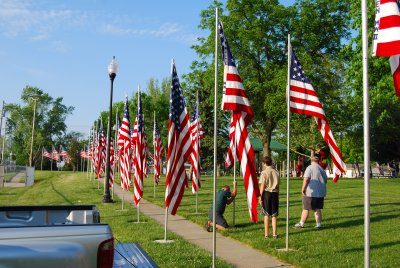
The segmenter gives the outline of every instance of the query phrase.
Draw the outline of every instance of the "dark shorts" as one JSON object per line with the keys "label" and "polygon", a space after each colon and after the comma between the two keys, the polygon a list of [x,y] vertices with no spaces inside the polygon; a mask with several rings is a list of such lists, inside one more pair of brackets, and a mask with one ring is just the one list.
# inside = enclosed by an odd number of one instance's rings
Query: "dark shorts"
{"label": "dark shorts", "polygon": [[[216,224],[217,224],[224,227],[224,228],[228,228],[229,226],[227,222],[223,216],[223,215],[217,212],[216,213]],[[213,210],[209,210],[209,217],[210,221],[213,221]]]}
{"label": "dark shorts", "polygon": [[323,209],[324,202],[324,198],[323,197],[317,198],[319,197],[311,197],[303,196],[302,202],[303,204],[303,209],[308,210]]}
{"label": "dark shorts", "polygon": [[263,214],[265,216],[278,216],[279,212],[279,194],[276,192],[272,192],[264,191],[262,194],[262,209],[261,214]]}

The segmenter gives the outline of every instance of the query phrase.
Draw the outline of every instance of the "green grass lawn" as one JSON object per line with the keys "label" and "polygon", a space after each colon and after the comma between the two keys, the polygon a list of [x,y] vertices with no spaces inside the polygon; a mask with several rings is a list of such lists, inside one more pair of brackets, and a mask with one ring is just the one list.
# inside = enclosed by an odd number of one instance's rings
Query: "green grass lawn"
{"label": "green grass lawn", "polygon": [[[299,220],[302,207],[300,190],[302,182],[300,178],[291,179],[290,183],[289,234],[289,252],[278,250],[286,247],[286,178],[282,178],[280,196],[280,216],[278,220],[278,232],[281,237],[277,240],[265,240],[263,236],[263,225],[261,217],[258,224],[251,223],[245,198],[245,192],[242,179],[238,179],[238,195],[236,200],[235,217],[235,227],[221,232],[226,236],[236,239],[289,263],[302,267],[364,267],[364,181],[360,179],[342,179],[336,184],[329,180],[328,191],[323,212],[323,229],[318,231],[314,229],[315,222],[313,213],[306,224],[306,228],[300,230],[291,228]],[[370,183],[370,267],[400,267],[400,233],[397,229],[400,225],[400,179],[372,179]],[[186,191],[177,213],[201,226],[207,218],[208,210],[212,201],[213,177],[202,177],[202,187],[198,195],[198,214],[196,214],[196,196],[192,195],[190,186]],[[144,198],[161,206],[164,206],[164,192],[165,186],[161,183],[156,189],[156,198],[153,197],[153,184],[152,179],[145,179]],[[220,177],[217,181],[218,188],[225,184],[232,185],[232,178]],[[227,209],[225,215],[228,223],[232,225],[232,204]]]}
{"label": "green grass lawn", "polygon": [[[52,204],[95,204],[99,208],[101,217],[101,222],[110,224],[116,239],[121,242],[138,242],[160,267],[188,267],[189,262],[191,267],[210,267],[212,263],[212,256],[206,251],[198,247],[191,244],[180,237],[172,233],[168,233],[168,239],[176,240],[174,243],[166,244],[158,244],[153,241],[164,238],[164,228],[148,217],[142,214],[139,219],[144,222],[137,224],[137,209],[125,204],[126,211],[121,211],[121,202],[117,197],[113,198],[115,202],[111,204],[102,204],[103,188],[98,189],[97,181],[86,179],[86,173],[59,172],[55,172],[35,171],[35,183],[32,187],[14,188],[0,188],[0,205],[18,205],[27,204],[31,205]],[[218,259],[217,264],[218,267],[231,267],[227,263]]]}
{"label": "green grass lawn", "polygon": [[[280,203],[280,217],[278,221],[278,232],[281,237],[277,240],[264,240],[263,235],[263,227],[262,218],[258,224],[250,222],[242,179],[238,179],[238,193],[235,212],[235,227],[221,232],[226,236],[231,237],[294,265],[301,267],[364,267],[364,184],[362,179],[342,179],[336,184],[329,181],[328,192],[323,213],[323,230],[315,231],[313,214],[306,224],[306,228],[298,230],[289,228],[289,252],[277,250],[285,248],[286,200],[286,181],[284,177],[281,182]],[[154,240],[163,238],[164,228],[144,215],[139,216],[147,224],[134,224],[137,219],[136,210],[130,207],[128,211],[120,212],[121,202],[116,196],[114,199],[115,203],[106,205],[102,204],[102,187],[98,190],[96,181],[86,179],[86,173],[54,172],[36,172],[35,186],[15,189],[7,188],[0,189],[0,204],[73,204],[92,203],[97,205],[101,211],[102,221],[110,224],[117,239],[123,242],[138,242],[161,267],[187,267],[187,263],[193,263],[192,267],[209,267],[212,261],[211,256],[206,252],[188,243],[178,236],[169,233],[167,238],[176,240],[174,244],[165,245],[155,244]],[[400,234],[397,228],[400,224],[400,179],[371,179],[371,186],[370,263],[371,267],[400,267]],[[192,194],[189,186],[185,193],[177,213],[200,225],[207,219],[208,210],[212,201],[213,177],[202,177],[202,187],[198,195],[198,213],[196,213],[196,196]],[[299,221],[301,210],[301,198],[300,191],[302,180],[296,177],[290,181],[290,227]],[[152,173],[144,182],[144,199],[164,207],[165,179],[156,187],[156,197],[153,197]],[[225,184],[232,185],[232,178],[220,177],[217,182],[218,188]],[[232,226],[232,205],[229,205],[224,216]],[[219,261],[217,267],[230,267],[226,263]]]}

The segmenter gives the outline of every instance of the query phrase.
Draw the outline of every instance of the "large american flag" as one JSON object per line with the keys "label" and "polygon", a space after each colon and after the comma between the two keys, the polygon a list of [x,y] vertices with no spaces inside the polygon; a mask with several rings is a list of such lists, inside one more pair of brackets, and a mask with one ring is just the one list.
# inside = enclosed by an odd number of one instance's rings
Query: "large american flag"
{"label": "large american flag", "polygon": [[126,190],[130,190],[130,168],[131,170],[130,163],[131,165],[130,158],[131,141],[130,128],[130,122],[128,101],[128,97],[126,97],[124,108],[124,116],[118,134],[118,143],[120,155],[120,168],[121,186]]}
{"label": "large american flag", "polygon": [[337,181],[340,174],[346,172],[346,166],[342,158],[342,156],[331,131],[322,106],[316,92],[305,74],[299,61],[292,50],[291,56],[290,75],[290,111],[296,113],[312,116],[315,118],[318,128],[320,131],[324,140],[329,147],[334,167],[334,182]]}
{"label": "large american flag", "polygon": [[162,162],[162,158],[164,153],[164,147],[163,149],[162,139],[160,134],[160,130],[158,124],[156,120],[154,120],[154,130],[153,137],[154,153],[155,151],[154,158],[154,179],[157,184],[159,183],[160,179]]}
{"label": "large american flag", "polygon": [[250,217],[253,222],[258,222],[258,214],[257,210],[258,200],[258,196],[260,195],[255,166],[255,157],[254,153],[247,130],[247,126],[251,123],[253,116],[253,112],[248,99],[240,76],[239,75],[234,59],[232,55],[226,38],[223,31],[222,23],[219,21],[218,26],[222,50],[222,54],[224,63],[224,87],[222,103],[223,110],[232,110],[232,117],[230,141],[232,145],[228,151],[232,155],[232,159],[237,158],[239,160],[244,181]]}
{"label": "large american flag", "polygon": [[375,56],[390,56],[400,54],[400,14],[398,5],[397,0],[377,0],[375,4],[376,8],[376,13],[374,29],[373,38],[373,47],[372,54]]}
{"label": "large american flag", "polygon": [[181,201],[187,181],[187,177],[184,164],[188,159],[192,149],[191,144],[190,126],[189,117],[187,112],[184,97],[180,85],[176,69],[175,62],[172,63],[172,76],[170,98],[170,110],[168,132],[169,130],[168,139],[167,167],[166,184],[166,193],[165,197],[167,210],[169,214],[175,215]]}
{"label": "large american flag", "polygon": [[138,206],[141,199],[143,195],[143,181],[144,169],[146,162],[146,152],[144,127],[144,123],[142,109],[141,95],[139,90],[138,95],[138,108],[135,125],[137,127],[133,141],[134,143],[134,157],[133,155],[134,177],[133,179],[134,183],[134,200],[136,205]]}
{"label": "large american flag", "polygon": [[192,151],[190,155],[190,161],[192,165],[193,169],[192,184],[192,193],[195,194],[201,186],[200,177],[200,138],[204,137],[199,115],[198,104],[196,103],[191,119],[190,129],[191,133],[192,145]]}
{"label": "large american flag", "polygon": [[42,151],[42,156],[48,158],[50,158],[51,160],[52,156],[51,153],[49,153],[43,146]]}
{"label": "large american flag", "polygon": [[376,13],[373,37],[373,43],[372,56],[390,56],[389,60],[395,88],[396,95],[400,97],[400,26],[400,13],[398,3],[396,0],[376,0]]}

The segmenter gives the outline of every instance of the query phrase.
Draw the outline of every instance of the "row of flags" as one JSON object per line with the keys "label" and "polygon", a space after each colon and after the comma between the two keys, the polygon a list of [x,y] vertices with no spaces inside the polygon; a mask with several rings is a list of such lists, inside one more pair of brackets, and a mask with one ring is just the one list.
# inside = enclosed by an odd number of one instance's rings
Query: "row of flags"
{"label": "row of flags", "polygon": [[51,152],[48,152],[43,146],[42,151],[42,156],[46,158],[48,158],[52,160],[57,161],[62,157],[65,162],[68,163],[70,162],[70,157],[68,153],[64,148],[65,147],[61,146],[60,147],[59,153],[53,145],[52,148]]}
{"label": "row of flags", "polygon": [[[188,180],[184,164],[189,161],[193,167],[192,192],[196,193],[200,187],[199,171],[200,167],[199,157],[200,147],[200,140],[204,135],[199,121],[198,102],[197,102],[190,121],[174,61],[173,63],[170,98],[170,112],[168,126],[168,142],[165,202],[168,213],[175,215],[183,196],[184,191],[188,184]],[[258,222],[258,215],[257,211],[259,190],[255,165],[255,155],[251,144],[247,127],[251,124],[254,114],[244,88],[243,84],[223,30],[222,22],[219,22],[218,27],[224,64],[224,86],[222,104],[222,109],[232,112],[230,128],[230,142],[225,163],[228,168],[233,167],[233,162],[238,159],[243,177],[250,217],[253,222]],[[125,190],[129,190],[131,183],[131,169],[133,169],[134,199],[137,206],[143,195],[143,176],[147,175],[147,156],[151,156],[148,149],[145,131],[140,92],[138,96],[138,109],[133,130],[130,127],[130,120],[127,97],[124,106],[124,116],[118,131],[118,147],[120,166],[121,184]],[[324,139],[330,149],[336,175],[333,181],[337,181],[338,176],[346,170],[345,164],[331,131],[321,103],[309,80],[304,73],[300,63],[292,50],[291,52],[290,67],[290,112],[313,116]],[[154,162],[154,179],[157,184],[160,178],[163,148],[158,125],[154,117],[154,125],[153,142],[155,150],[152,158]],[[97,151],[93,152],[95,166],[99,177],[103,171],[101,163],[106,155],[102,153],[105,147],[102,131],[98,138]]]}

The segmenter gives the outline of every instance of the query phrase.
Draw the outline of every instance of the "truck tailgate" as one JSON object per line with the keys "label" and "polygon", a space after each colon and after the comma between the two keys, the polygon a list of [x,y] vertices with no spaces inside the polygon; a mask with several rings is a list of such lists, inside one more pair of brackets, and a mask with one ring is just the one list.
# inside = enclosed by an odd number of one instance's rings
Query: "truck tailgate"
{"label": "truck tailgate", "polygon": [[71,267],[75,268],[80,267],[97,267],[97,253],[98,245],[105,240],[112,239],[112,233],[110,227],[105,224],[86,224],[84,225],[69,225],[18,227],[4,227],[0,228],[0,268],[11,267],[15,268],[30,267],[54,267],[58,268],[65,267]]}

